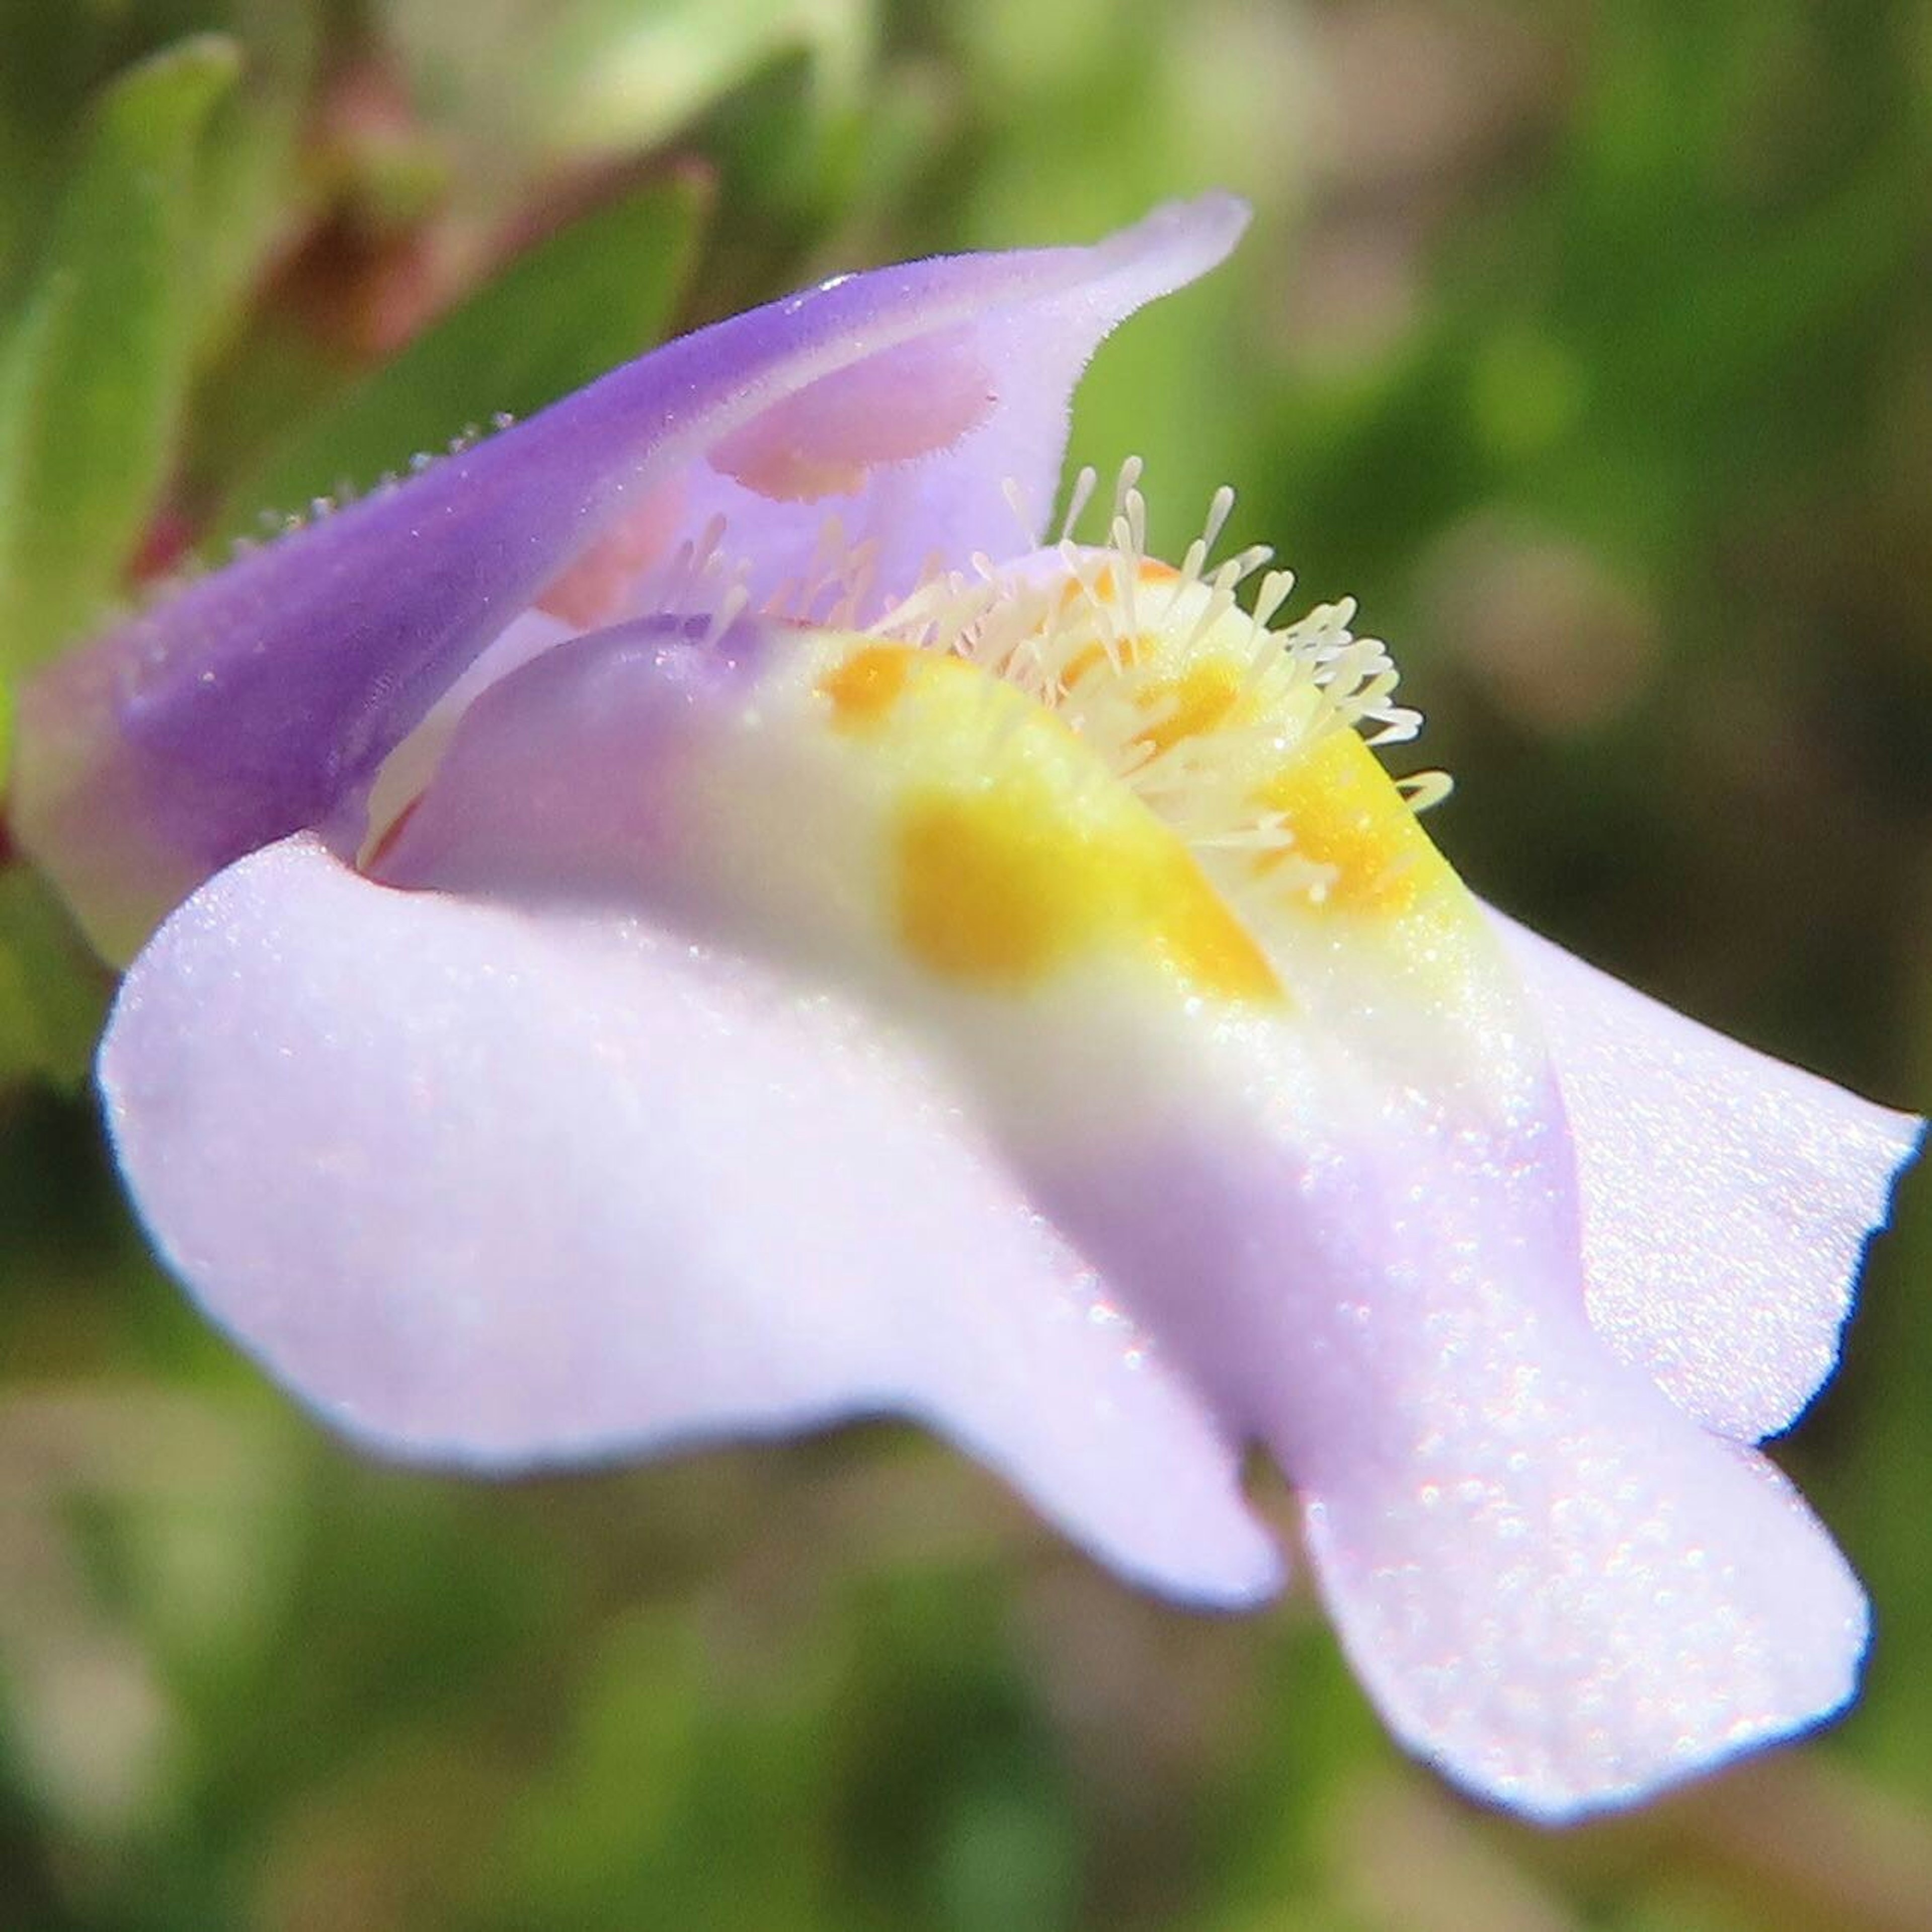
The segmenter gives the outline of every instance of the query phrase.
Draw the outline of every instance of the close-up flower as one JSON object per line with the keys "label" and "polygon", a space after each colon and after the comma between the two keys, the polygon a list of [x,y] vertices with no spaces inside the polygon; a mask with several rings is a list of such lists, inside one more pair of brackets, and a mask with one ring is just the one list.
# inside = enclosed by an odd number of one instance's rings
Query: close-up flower
{"label": "close-up flower", "polygon": [[[1791,1426],[1833,1370],[1864,1250],[1921,1124],[1733,1042],[1609,978],[1479,902],[1430,836],[1442,776],[1387,769],[1420,723],[1348,602],[1304,608],[1262,551],[1217,552],[1230,497],[1205,506],[1198,538],[1158,555],[1135,465],[1060,502],[1070,392],[1101,338],[1234,247],[1243,207],[1209,195],[1088,247],[942,257],[836,279],[674,341],[556,404],[178,588],[42,672],[20,694],[9,813],[13,835],[124,976],[100,1053],[98,1081],[119,1172],[158,1255],[212,1320],[334,1428],[386,1456],[494,1474],[598,1462],[884,1414],[916,1419],[986,1464],[1127,1582],[1206,1610],[1255,1609],[1304,1561],[1358,1676],[1395,1736],[1467,1792],[1547,1822],[1628,1802],[1831,1716],[1854,1695],[1868,1634],[1864,1592],[1828,1533],[1757,1444]],[[1285,1552],[1244,1486],[1258,1453],[1298,1499],[1299,1550]]]}

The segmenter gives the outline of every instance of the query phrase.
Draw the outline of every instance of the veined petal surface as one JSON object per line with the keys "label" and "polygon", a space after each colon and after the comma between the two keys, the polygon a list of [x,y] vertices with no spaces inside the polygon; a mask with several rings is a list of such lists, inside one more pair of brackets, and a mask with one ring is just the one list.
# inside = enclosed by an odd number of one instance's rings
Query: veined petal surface
{"label": "veined petal surface", "polygon": [[875,543],[878,596],[902,594],[928,552],[955,564],[980,547],[1010,550],[1018,534],[1002,487],[1010,478],[1037,523],[1047,516],[1064,446],[1069,392],[1095,344],[1126,314],[1220,261],[1246,221],[1239,202],[1214,196],[1166,209],[1097,246],[943,258],[840,279],[685,338],[616,370],[537,416],[227,567],[62,661],[21,694],[10,818],[17,838],[56,880],[104,952],[124,959],[164,911],[228,860],[295,830],[328,822],[471,659],[601,542],[629,543],[641,568],[721,508],[734,518],[731,541],[756,563],[754,590],[808,554],[828,513],[840,515],[847,543]]}

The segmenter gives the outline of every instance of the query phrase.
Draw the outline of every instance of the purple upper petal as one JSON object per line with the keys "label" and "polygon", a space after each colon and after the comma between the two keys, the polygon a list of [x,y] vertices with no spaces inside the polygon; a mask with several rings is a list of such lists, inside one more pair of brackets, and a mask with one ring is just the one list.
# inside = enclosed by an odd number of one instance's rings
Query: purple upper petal
{"label": "purple upper petal", "polygon": [[[124,955],[164,909],[240,854],[334,814],[467,662],[610,527],[665,495],[687,529],[717,508],[732,517],[731,542],[772,577],[808,551],[829,510],[841,513],[848,540],[878,542],[882,590],[908,586],[922,557],[1023,548],[1046,518],[1064,448],[1068,393],[1094,346],[1124,315],[1213,266],[1238,238],[1246,211],[1226,196],[1172,206],[1097,246],[935,259],[838,280],[682,339],[615,371],[531,420],[233,565],[63,661],[21,695],[12,819],[22,844],[52,873],[105,951]],[[1002,485],[1017,483],[1035,528],[1018,529]]]}

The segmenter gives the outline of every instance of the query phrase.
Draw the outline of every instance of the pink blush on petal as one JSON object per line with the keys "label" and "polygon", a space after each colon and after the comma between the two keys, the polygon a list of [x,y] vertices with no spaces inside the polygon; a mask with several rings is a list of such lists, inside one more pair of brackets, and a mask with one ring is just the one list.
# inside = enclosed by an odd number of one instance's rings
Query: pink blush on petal
{"label": "pink blush on petal", "polygon": [[535,600],[536,608],[584,631],[609,622],[625,614],[627,597],[647,570],[669,555],[682,525],[684,494],[681,482],[675,479],[649,494],[638,508],[613,520],[581,554],[539,593]]}
{"label": "pink blush on petal", "polygon": [[707,458],[712,468],[764,498],[805,502],[858,491],[874,465],[908,461],[951,447],[986,420],[999,398],[991,374],[955,336],[950,340],[914,341],[820,380],[777,404],[716,445]]}

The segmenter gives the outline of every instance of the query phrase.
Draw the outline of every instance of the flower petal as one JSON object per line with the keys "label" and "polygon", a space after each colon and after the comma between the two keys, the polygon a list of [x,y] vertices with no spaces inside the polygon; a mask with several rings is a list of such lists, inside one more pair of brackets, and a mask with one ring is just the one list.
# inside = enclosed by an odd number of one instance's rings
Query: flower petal
{"label": "flower petal", "polygon": [[[976,548],[1024,548],[1002,484],[1016,481],[1036,524],[1045,520],[1064,445],[1069,391],[1096,342],[1134,308],[1204,272],[1233,245],[1246,213],[1226,196],[1166,208],[1098,246],[942,259],[841,279],[666,345],[530,420],[200,581],[54,668],[22,694],[11,819],[19,840],[58,882],[104,952],[123,958],[161,912],[228,860],[296,829],[328,821],[472,657],[593,547],[640,520],[658,548],[722,506],[767,572],[808,554],[829,508],[841,510],[847,541],[878,544],[880,594],[906,588],[926,550],[960,562]],[[885,419],[916,394],[930,404],[914,422],[888,428]]]}
{"label": "flower petal", "polygon": [[1638,1370],[1615,1360],[1590,1329],[1577,1297],[1574,1238],[1535,1199],[1549,1187],[1530,1133],[1502,1132],[1450,1106],[1432,1123],[1396,1103],[1370,1114],[1340,1070],[1255,1040],[1240,1057],[1253,1082],[1269,1078],[1271,1120],[1244,1124],[1203,1095],[1168,1101],[1168,1120],[1104,1140],[1054,1184],[1034,1169],[1034,1191],[1178,1360],[1190,1364],[1230,1425],[1266,1438],[1303,1500],[1314,1574],[1354,1666],[1398,1737],[1474,1794],[1552,1822],[1630,1800],[1824,1718],[1851,1696],[1867,1636],[1864,1595],[1828,1538],[1768,1463],[1697,1427]]}
{"label": "flower petal", "polygon": [[1499,914],[1495,922],[1530,988],[1552,1053],[1578,1151],[1590,1318],[1622,1358],[1642,1364],[1675,1401],[1707,1426],[1739,1441],[1754,1441],[1789,1426],[1834,1367],[1868,1235],[1886,1222],[1893,1178],[1918,1148],[1923,1124],[1741,1046],[1634,991]]}
{"label": "flower petal", "polygon": [[1474,1793],[1550,1823],[1631,1801],[1825,1720],[1855,1695],[1870,1625],[1864,1593],[1829,1538],[1783,1478],[1753,1450],[1703,1435],[1666,1408],[1649,1417],[1631,1389],[1550,1376],[1550,1410],[1534,1426],[1504,1426],[1443,1450],[1424,1474],[1402,1474],[1366,1455],[1307,1498],[1309,1552],[1351,1660],[1399,1738]]}
{"label": "flower petal", "polygon": [[[1305,1500],[1318,1578],[1364,1678],[1404,1739],[1474,1791],[1546,1817],[1616,1803],[1822,1718],[1848,1696],[1865,1640],[1864,1597],[1827,1537],[1760,1462],[1703,1431],[1598,1336],[1586,1318],[1574,1168],[1562,1104],[1527,999],[1476,906],[1445,872],[1430,870],[1403,893],[1287,896],[1270,922],[1267,962],[1202,922],[1174,840],[1051,717],[964,665],[851,640],[744,632],[701,654],[641,628],[574,640],[479,699],[426,798],[383,862],[392,876],[488,896],[597,904],[639,898],[694,932],[838,976],[958,1066],[976,1114],[1046,1213],[1238,1440],[1265,1440]],[[956,802],[941,842],[907,842],[906,826]],[[1357,790],[1347,820],[1364,840],[1380,819]]]}
{"label": "flower petal", "polygon": [[214,1318],[338,1426],[391,1454],[497,1470],[620,1455],[886,1411],[920,1418],[993,1466],[1099,1556],[1150,1586],[1208,1604],[1250,1604],[1279,1584],[1280,1556],[1240,1497],[1234,1451],[1152,1342],[1034,1214],[926,1057],[848,1003],[616,910],[536,909],[374,884],[301,836],[228,868],[167,921],[128,976],[103,1048],[100,1073],[121,1165],[159,1249]]}

